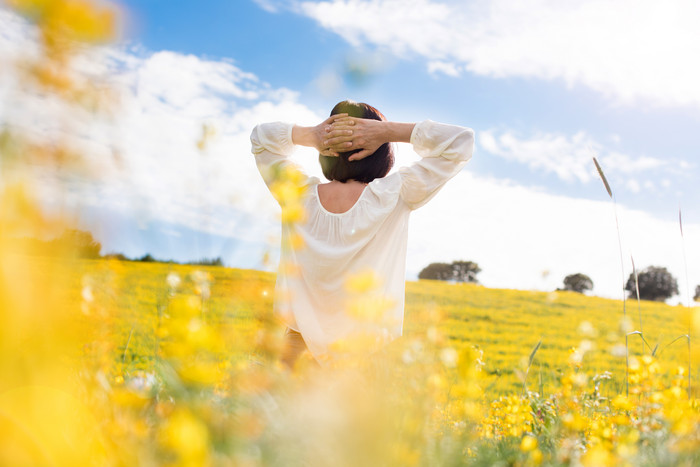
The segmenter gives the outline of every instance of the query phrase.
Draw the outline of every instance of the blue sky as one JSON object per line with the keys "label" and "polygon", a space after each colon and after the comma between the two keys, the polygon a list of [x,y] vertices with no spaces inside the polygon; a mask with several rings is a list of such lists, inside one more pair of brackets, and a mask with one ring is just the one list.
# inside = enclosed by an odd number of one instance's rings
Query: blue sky
{"label": "blue sky", "polygon": [[[593,277],[596,294],[617,297],[621,278],[613,209],[590,159],[596,154],[613,186],[623,235],[623,257],[633,255],[639,268],[653,264],[670,267],[685,290],[685,274],[677,211],[682,206],[690,287],[700,282],[700,192],[695,185],[700,175],[700,92],[694,84],[700,80],[700,36],[692,20],[700,12],[694,2],[602,2],[383,0],[261,0],[177,2],[139,0],[122,2],[126,20],[122,40],[93,60],[127,96],[124,117],[108,139],[94,135],[90,144],[121,149],[127,160],[128,173],[72,185],[83,224],[94,230],[107,251],[181,259],[221,255],[229,266],[275,268],[276,207],[249,165],[247,136],[254,125],[265,118],[310,124],[326,115],[335,102],[349,98],[374,104],[390,119],[402,121],[437,120],[471,127],[476,131],[477,151],[467,167],[434,201],[414,214],[409,238],[408,279],[429,262],[468,259],[479,261],[486,286],[550,290],[560,285],[564,275],[581,271]],[[4,15],[5,32],[0,34],[6,52],[19,45],[28,28]],[[218,130],[204,156],[193,145],[204,122]],[[313,154],[299,152],[309,171],[315,170]],[[402,145],[400,163],[413,160],[409,145]],[[272,253],[270,263],[260,262],[265,250]],[[104,135],[92,121],[88,133]],[[626,260],[625,275],[632,269]]]}
{"label": "blue sky", "polygon": [[[255,74],[275,88],[284,87],[300,93],[299,101],[322,115],[344,96],[370,102],[395,119],[414,120],[429,118],[458,123],[480,130],[506,128],[517,132],[524,138],[540,132],[570,135],[582,131],[611,150],[622,151],[634,158],[646,156],[674,162],[700,160],[699,112],[696,105],[661,106],[648,99],[624,105],[579,83],[567,84],[562,76],[546,80],[515,76],[496,78],[464,73],[457,77],[427,71],[426,58],[414,53],[392,54],[385,45],[364,41],[358,46],[349,43],[337,34],[307,16],[298,14],[289,2],[195,2],[128,1],[123,3],[133,20],[124,37],[147,46],[151,50],[171,50],[215,59],[230,58],[242,69]],[[557,192],[600,199],[593,186],[570,183],[544,170],[524,171],[502,159],[476,157],[470,168],[497,177],[507,177],[545,186]],[[694,177],[687,176],[673,181],[674,189],[661,193],[644,190],[634,191],[624,198],[626,204],[663,216],[669,210],[675,211],[679,202],[684,203],[689,218],[700,215],[700,197],[693,193]],[[341,81],[335,89],[324,95],[313,82],[325,73],[336,73]],[[367,66],[368,73],[357,81],[348,70],[355,63]],[[649,173],[646,178],[655,179],[658,173]],[[634,72],[645,73],[644,67]]]}

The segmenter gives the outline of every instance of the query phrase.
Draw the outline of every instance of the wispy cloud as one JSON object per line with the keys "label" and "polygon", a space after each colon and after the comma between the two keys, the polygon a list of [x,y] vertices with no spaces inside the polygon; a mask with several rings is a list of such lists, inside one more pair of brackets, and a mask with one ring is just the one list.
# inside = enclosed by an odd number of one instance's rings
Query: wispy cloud
{"label": "wispy cloud", "polygon": [[[694,58],[700,55],[700,30],[697,26],[700,4],[691,0],[667,1],[641,0],[552,2],[547,0],[476,0],[472,1],[402,0],[349,0],[301,1],[295,3],[294,10],[315,20],[322,26],[338,34],[353,45],[372,44],[401,57],[421,56],[431,72],[441,71],[451,75],[467,72],[497,78],[513,76],[562,81],[569,86],[582,85],[601,93],[616,102],[628,104],[642,101],[665,106],[700,106],[700,63]],[[287,0],[277,5],[289,5]]]}
{"label": "wispy cloud", "polygon": [[277,3],[279,3],[272,0],[253,0],[256,4],[266,11],[271,12],[269,13],[274,13],[278,12],[279,8]]}
{"label": "wispy cloud", "polygon": [[525,165],[535,172],[551,173],[565,182],[574,182],[587,183],[599,177],[590,161],[594,155],[603,163],[608,176],[623,178],[627,188],[634,193],[640,190],[640,182],[629,178],[635,175],[639,176],[675,170],[672,161],[646,156],[635,157],[607,148],[582,130],[570,136],[562,134],[540,133],[526,138],[520,137],[511,131],[486,130],[479,133],[479,144],[481,148],[492,154],[510,161]]}
{"label": "wispy cloud", "polygon": [[458,67],[455,63],[451,62],[433,61],[428,62],[428,71],[432,74],[442,73],[449,76],[453,77],[457,77],[460,75],[460,71]]}

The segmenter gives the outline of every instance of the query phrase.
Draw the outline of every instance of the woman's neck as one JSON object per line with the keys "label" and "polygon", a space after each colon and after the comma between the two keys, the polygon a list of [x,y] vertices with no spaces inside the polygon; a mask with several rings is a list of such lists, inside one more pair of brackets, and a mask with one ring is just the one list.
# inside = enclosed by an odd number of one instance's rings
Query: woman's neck
{"label": "woman's neck", "polygon": [[350,209],[357,201],[368,184],[354,180],[347,180],[345,183],[335,180],[328,183],[318,185],[318,191],[320,202],[327,211],[335,213],[343,213]]}

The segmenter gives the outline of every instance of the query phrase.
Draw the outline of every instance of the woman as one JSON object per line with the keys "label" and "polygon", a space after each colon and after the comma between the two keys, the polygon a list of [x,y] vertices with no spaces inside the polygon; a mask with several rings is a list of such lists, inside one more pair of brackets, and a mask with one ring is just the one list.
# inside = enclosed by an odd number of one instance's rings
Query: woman
{"label": "woman", "polygon": [[[376,109],[366,104],[344,101],[335,106],[329,118],[315,127],[305,127],[279,122],[257,125],[251,135],[252,151],[264,180],[282,207],[283,220],[281,257],[275,292],[275,311],[287,327],[282,363],[292,368],[299,355],[307,348],[315,359],[322,364],[342,354],[354,342],[371,349],[402,335],[404,306],[405,264],[409,214],[433,197],[447,181],[459,172],[472,155],[475,135],[471,129],[427,120],[419,123],[390,122]],[[328,183],[306,175],[288,159],[295,145],[314,147],[320,152],[319,160]],[[408,142],[423,159],[388,176],[394,159],[392,142]]]}

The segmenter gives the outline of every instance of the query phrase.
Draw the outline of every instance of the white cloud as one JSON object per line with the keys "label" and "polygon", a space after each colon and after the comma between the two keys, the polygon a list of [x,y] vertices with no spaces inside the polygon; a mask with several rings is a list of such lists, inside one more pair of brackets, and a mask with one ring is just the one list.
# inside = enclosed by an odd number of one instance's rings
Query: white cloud
{"label": "white cloud", "polygon": [[[360,45],[364,42],[379,44],[398,55],[415,53],[435,59],[450,56],[443,52],[449,45],[450,33],[441,27],[449,20],[452,10],[449,6],[425,0],[349,1],[342,1],[326,2],[298,2],[299,11],[315,19],[323,26],[336,32],[353,45]],[[422,35],[425,39],[415,39]]]}
{"label": "white cloud", "polygon": [[653,171],[656,171],[668,165],[670,161],[666,161],[648,156],[634,157],[614,151],[605,153],[606,168],[612,171],[626,174]]}
{"label": "white cloud", "polygon": [[[593,201],[553,195],[506,181],[478,177],[470,173],[466,170],[450,181],[432,201],[411,216],[407,265],[409,277],[415,278],[420,270],[431,262],[440,261],[449,262],[460,259],[476,261],[483,269],[478,278],[487,287],[551,290],[561,286],[565,275],[582,272],[594,280],[594,294],[614,298],[622,298],[622,274],[613,207],[610,202]],[[625,261],[625,282],[631,271],[630,255],[634,256],[636,266],[640,269],[653,265],[668,267],[677,280],[685,302],[685,273],[682,246],[677,218],[669,221],[660,220],[643,212],[626,208],[618,204],[617,209],[622,237],[622,250]],[[683,225],[687,259],[700,257],[700,224]],[[700,263],[688,261],[689,284],[700,284]]]}
{"label": "white cloud", "polygon": [[570,138],[560,134],[546,134],[536,135],[528,139],[523,139],[508,131],[496,136],[493,131],[482,131],[480,135],[480,144],[486,151],[509,160],[521,163],[533,169],[555,174],[564,181],[572,181],[589,182],[595,174],[591,169],[591,158],[596,154],[589,149],[598,145],[583,132],[578,132]]}
{"label": "white cloud", "polygon": [[[33,169],[38,189],[46,203],[65,203],[75,208],[88,207],[130,214],[146,222],[158,221],[199,231],[257,241],[261,238],[260,226],[241,225],[252,214],[266,213],[273,220],[277,208],[259,176],[250,151],[249,134],[255,124],[262,121],[279,120],[314,123],[323,119],[297,101],[297,93],[283,89],[272,89],[252,74],[244,72],[228,60],[209,60],[168,51],[152,53],[136,48],[101,47],[89,51],[75,60],[75,68],[111,88],[117,103],[109,113],[96,113],[43,94],[11,72],[12,66],[1,66],[0,85],[0,123],[11,123],[14,129],[32,139],[50,145],[59,143],[83,155],[82,162],[65,170],[63,165]],[[22,49],[34,47],[33,28],[13,14],[0,10],[0,63],[9,64],[21,55]],[[203,152],[196,147],[206,124],[217,130]]]}
{"label": "white cloud", "polygon": [[570,86],[584,85],[621,103],[632,103],[638,100],[669,106],[700,105],[700,63],[695,58],[700,55],[700,29],[696,25],[700,12],[700,4],[692,0],[660,2],[652,0],[579,0],[568,2],[545,0],[477,0],[473,1],[401,0],[333,0],[316,2],[299,0],[295,10],[314,19],[322,26],[337,33],[353,45],[373,44],[402,57],[418,55],[425,58],[432,71],[437,70],[436,65],[454,72],[461,69],[480,75],[495,77],[530,77],[547,80],[561,80]]}
{"label": "white cloud", "polygon": [[449,62],[435,61],[430,61],[428,64],[428,71],[432,74],[443,73],[448,76],[457,77],[461,74],[458,68],[454,63]]}
{"label": "white cloud", "polygon": [[273,1],[269,0],[253,0],[254,2],[264,10],[270,13],[274,13],[278,12],[278,8],[277,4]]}
{"label": "white cloud", "polygon": [[[641,186],[640,184],[637,180],[631,179],[626,182],[626,187],[630,192],[635,193],[639,193],[641,190]],[[654,189],[653,184],[645,184],[645,188],[650,189]]]}
{"label": "white cloud", "polygon": [[601,164],[607,177],[624,182],[631,191],[639,192],[639,181],[629,179],[631,175],[649,172],[655,174],[662,170],[675,171],[672,161],[645,156],[634,157],[608,149],[596,141],[582,130],[571,136],[560,134],[542,133],[536,134],[529,138],[521,138],[511,131],[486,130],[479,133],[479,146],[491,154],[528,166],[531,170],[554,174],[563,181],[587,183],[599,177],[592,162],[592,157],[596,157]]}

